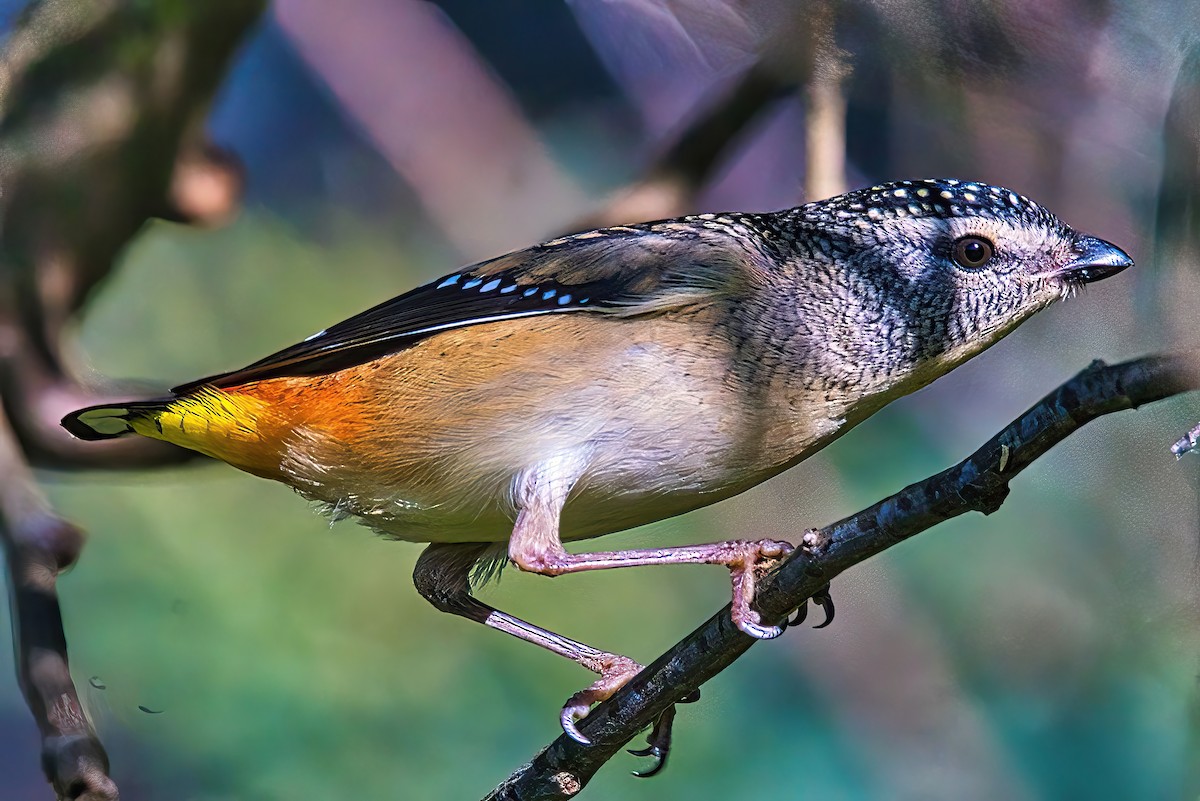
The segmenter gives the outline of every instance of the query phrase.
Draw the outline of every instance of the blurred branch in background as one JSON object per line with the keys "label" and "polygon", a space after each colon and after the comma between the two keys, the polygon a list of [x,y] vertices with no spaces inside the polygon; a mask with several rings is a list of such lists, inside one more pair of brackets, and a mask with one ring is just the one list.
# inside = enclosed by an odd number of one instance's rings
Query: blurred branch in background
{"label": "blurred branch in background", "polygon": [[479,58],[469,43],[432,3],[361,0],[330,4],[321,0],[279,0],[274,6],[275,17],[294,42],[298,52],[325,83],[391,165],[417,193],[426,213],[468,260],[519,247],[544,236],[547,215],[561,215],[560,225],[584,209],[584,195],[548,153],[508,90]]}
{"label": "blurred branch in background", "polygon": [[764,42],[754,63],[731,89],[687,125],[638,181],[614,193],[604,208],[577,221],[572,230],[579,230],[682,215],[693,212],[695,199],[738,138],[774,101],[804,86],[807,95],[805,201],[817,200],[846,191],[845,138],[846,102],[842,87],[851,70],[836,43],[835,20],[840,4],[831,0],[788,8]]}
{"label": "blurred branch in background", "polygon": [[752,66],[738,82],[716,102],[691,121],[638,181],[615,192],[603,208],[576,221],[565,229],[567,233],[626,223],[679,216],[692,211],[696,195],[709,179],[722,157],[747,126],[774,101],[795,88],[797,77],[772,60],[764,59]]}
{"label": "blurred branch in background", "polygon": [[18,678],[41,734],[43,768],[59,798],[98,800],[118,798],[117,788],[108,776],[109,760],[81,704],[70,675],[66,643],[56,589],[57,576],[78,558],[85,534],[56,515],[40,491],[6,420],[0,413],[0,470],[5,478],[0,488],[0,539],[6,564]]}
{"label": "blurred branch in background", "polygon": [[[807,531],[799,548],[763,581],[756,601],[765,621],[780,621],[845,570],[942,522],[970,511],[993,514],[1008,496],[1010,480],[1064,439],[1093,419],[1200,388],[1200,358],[1189,356],[1153,356],[1109,367],[1097,361],[1036,404],[959,464],[901,491],[852,516],[821,529]],[[579,727],[593,745],[585,746],[563,734],[491,792],[484,801],[549,801],[574,797],[602,765],[671,706],[728,667],[758,641],[736,630],[727,606],[643,670],[610,699],[594,708]]]}
{"label": "blurred branch in background", "polygon": [[231,217],[240,195],[241,172],[231,157],[204,140],[202,130],[209,103],[241,38],[259,16],[264,3],[232,0],[138,4],[49,0],[31,5],[7,42],[0,67],[0,188],[0,401],[0,460],[6,480],[0,499],[0,531],[7,563],[18,678],[43,737],[43,766],[60,799],[116,799],[105,752],[81,706],[70,676],[55,581],[58,573],[78,560],[84,533],[55,516],[38,489],[28,466],[130,468],[177,463],[188,457],[181,451],[149,442],[112,443],[108,448],[80,448],[56,423],[66,410],[105,400],[80,386],[69,373],[62,347],[64,330],[144,223],[154,216],[211,226]]}
{"label": "blurred branch in background", "polygon": [[812,4],[809,19],[811,68],[807,89],[805,187],[805,201],[814,201],[844,193],[847,188],[846,165],[846,125],[847,103],[843,87],[852,71],[846,56],[837,45],[835,22],[839,4],[831,0],[819,0]]}

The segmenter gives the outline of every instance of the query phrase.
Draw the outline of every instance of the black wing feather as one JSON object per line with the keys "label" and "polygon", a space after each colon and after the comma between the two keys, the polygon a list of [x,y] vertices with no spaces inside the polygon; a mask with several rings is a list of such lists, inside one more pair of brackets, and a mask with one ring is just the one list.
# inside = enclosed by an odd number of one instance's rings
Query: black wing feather
{"label": "black wing feather", "polygon": [[716,243],[702,241],[715,238],[728,250],[729,236],[716,237],[712,230],[698,234],[680,220],[663,223],[604,229],[564,238],[472,266],[419,287],[365,311],[244,368],[180,385],[172,390],[180,395],[205,386],[228,387],[271,378],[329,373],[393,353],[445,330],[493,321],[554,313],[607,310],[636,304],[662,291],[712,291],[712,278],[701,270],[687,270],[688,265],[697,266],[696,257],[709,264],[729,260],[703,257]]}

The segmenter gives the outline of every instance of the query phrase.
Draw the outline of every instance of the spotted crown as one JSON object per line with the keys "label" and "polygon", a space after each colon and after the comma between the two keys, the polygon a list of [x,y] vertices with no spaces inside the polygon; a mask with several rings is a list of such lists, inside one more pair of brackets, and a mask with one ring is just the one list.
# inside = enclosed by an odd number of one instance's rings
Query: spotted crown
{"label": "spotted crown", "polygon": [[878,185],[800,207],[798,211],[806,217],[822,217],[843,220],[861,219],[880,220],[913,217],[953,217],[978,214],[1007,219],[1018,218],[1034,224],[1057,224],[1057,218],[1038,203],[1009,189],[979,182],[967,182],[954,179],[928,179],[899,181]]}

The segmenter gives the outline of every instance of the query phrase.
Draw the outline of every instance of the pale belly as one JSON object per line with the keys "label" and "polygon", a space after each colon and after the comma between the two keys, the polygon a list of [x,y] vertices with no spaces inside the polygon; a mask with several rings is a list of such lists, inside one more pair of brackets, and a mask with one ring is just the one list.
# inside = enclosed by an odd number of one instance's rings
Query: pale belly
{"label": "pale belly", "polygon": [[[729,376],[729,354],[719,340],[699,341],[692,330],[687,349],[662,347],[663,332],[646,325],[637,328],[645,337],[629,341],[626,326],[613,326],[613,339],[591,329],[585,346],[576,345],[568,359],[554,360],[525,334],[523,361],[489,364],[487,347],[497,339],[466,343],[485,367],[464,374],[434,371],[413,376],[406,354],[398,354],[395,364],[356,379],[386,384],[390,402],[370,410],[372,427],[362,432],[342,420],[297,429],[288,445],[283,467],[289,483],[339,516],[352,516],[386,536],[421,542],[499,542],[509,539],[515,518],[514,480],[549,459],[568,457],[580,463],[561,516],[560,537],[565,540],[593,537],[659,520],[719,501],[767,479],[832,437],[840,423],[816,415],[800,434],[780,442],[776,411],[755,405]],[[453,337],[430,340],[443,353],[457,346]],[[555,337],[571,336],[570,330],[553,332]]]}
{"label": "pale belly", "polygon": [[[560,521],[560,538],[567,540],[595,537],[677,515],[730,497],[777,473],[785,464],[765,464],[747,444],[757,438],[743,429],[754,427],[753,419],[731,420],[721,414],[708,413],[675,395],[660,393],[653,402],[633,410],[613,404],[575,405],[551,415],[515,421],[468,444],[450,438],[435,456],[419,460],[399,458],[397,470],[379,471],[376,459],[338,458],[344,467],[332,478],[308,467],[293,472],[313,479],[293,483],[303,494],[326,505],[337,516],[352,516],[385,536],[420,542],[496,542],[508,540],[518,511],[514,502],[515,484],[523,473],[549,457],[569,455],[583,462],[582,474],[573,480]],[[312,453],[311,440],[299,451]],[[358,462],[368,466],[366,470],[353,469]]]}

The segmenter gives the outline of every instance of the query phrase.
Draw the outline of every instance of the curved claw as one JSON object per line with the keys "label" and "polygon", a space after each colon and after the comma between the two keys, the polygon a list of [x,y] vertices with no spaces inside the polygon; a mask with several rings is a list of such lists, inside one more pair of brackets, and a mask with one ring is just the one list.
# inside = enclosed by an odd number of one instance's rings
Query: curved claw
{"label": "curved claw", "polygon": [[568,698],[560,713],[560,724],[564,732],[573,739],[583,745],[590,745],[591,741],[579,731],[576,724],[587,716],[592,705],[606,700],[643,668],[640,664],[626,657],[613,654],[602,654],[603,658],[587,666],[600,674],[600,678],[591,685]]}
{"label": "curved claw", "polygon": [[742,621],[738,623],[738,627],[741,631],[750,636],[760,640],[766,640],[773,639],[781,635],[784,629],[780,626],[766,626],[748,621]]}
{"label": "curved claw", "polygon": [[[676,706],[672,705],[662,712],[655,722],[647,739],[648,746],[643,749],[629,749],[629,753],[635,756],[652,758],[653,762],[648,769],[632,772],[635,777],[642,778],[649,778],[660,772],[665,766],[668,755],[670,751],[674,717],[676,713]],[[689,695],[698,695],[698,691]]]}
{"label": "curved claw", "polygon": [[825,614],[825,620],[813,628],[825,628],[833,622],[835,614],[835,609],[828,585],[812,596],[813,602],[820,606]]}
{"label": "curved claw", "polygon": [[667,759],[667,752],[663,750],[657,745],[651,745],[644,749],[628,749],[628,753],[638,757],[652,757],[654,761],[652,765],[648,769],[639,771],[637,770],[631,772],[634,777],[641,778],[649,778],[659,773],[665,767]]}
{"label": "curved claw", "polygon": [[569,702],[562,709],[560,715],[560,723],[563,730],[568,736],[583,745],[591,745],[591,741],[578,730],[576,724],[587,716],[590,706],[582,703],[574,703]]}
{"label": "curved claw", "polygon": [[834,603],[827,585],[812,595],[811,598],[806,600],[797,608],[793,617],[789,619],[785,619],[782,625],[784,629],[799,625],[807,619],[809,600],[821,607],[825,614],[825,618],[823,622],[814,626],[815,629],[824,628],[830,625],[833,621],[835,613]]}
{"label": "curved claw", "polygon": [[698,702],[701,697],[700,689],[696,688],[678,700],[677,703],[685,703],[685,704]]}
{"label": "curved claw", "polygon": [[806,620],[808,612],[808,600],[805,600],[796,610],[794,617],[789,619],[785,619],[784,624],[785,628],[790,627],[799,626]]}

